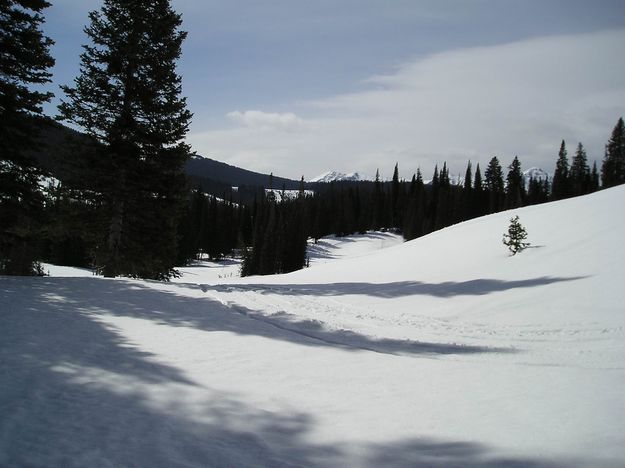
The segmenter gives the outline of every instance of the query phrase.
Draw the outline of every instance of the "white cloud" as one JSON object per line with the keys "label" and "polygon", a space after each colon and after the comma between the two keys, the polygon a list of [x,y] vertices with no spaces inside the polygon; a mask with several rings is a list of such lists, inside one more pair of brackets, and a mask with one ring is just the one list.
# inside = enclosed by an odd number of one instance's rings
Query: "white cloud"
{"label": "white cloud", "polygon": [[296,178],[303,173],[309,178],[328,170],[373,174],[378,166],[383,174],[390,173],[398,161],[402,177],[409,178],[419,165],[426,175],[438,164],[447,161],[453,174],[463,172],[468,158],[484,164],[495,154],[506,165],[518,154],[525,168],[539,166],[552,171],[561,139],[566,139],[571,154],[578,140],[583,142],[591,159],[601,160],[604,146],[618,117],[625,115],[625,62],[620,59],[625,41],[625,29],[580,35],[546,37],[496,46],[450,51],[407,62],[392,74],[369,78],[367,90],[302,104],[299,114],[306,116],[305,131],[301,131],[304,121],[292,113],[281,114],[252,111],[228,113],[228,117],[242,127],[192,134],[190,140],[200,153],[249,168]]}
{"label": "white cloud", "polygon": [[230,120],[246,127],[270,131],[270,130],[291,132],[302,129],[303,125],[303,121],[293,113],[270,113],[254,110],[249,110],[244,112],[238,111],[229,112],[227,116]]}

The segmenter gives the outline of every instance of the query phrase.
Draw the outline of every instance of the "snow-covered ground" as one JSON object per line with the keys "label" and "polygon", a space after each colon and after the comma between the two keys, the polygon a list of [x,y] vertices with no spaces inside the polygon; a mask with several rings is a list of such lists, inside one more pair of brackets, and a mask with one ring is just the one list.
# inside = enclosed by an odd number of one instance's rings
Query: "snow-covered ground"
{"label": "snow-covered ground", "polygon": [[[360,237],[324,239],[311,248],[311,268],[283,276],[237,278],[235,262],[218,265],[204,263],[183,269],[183,278],[171,283],[96,278],[48,267],[53,276],[41,278],[0,278],[0,466],[215,466],[252,467],[307,466],[410,467],[625,466],[625,249],[623,245],[625,185],[585,197],[521,209],[473,220],[404,244],[390,234],[373,233]],[[511,258],[500,240],[514,214],[527,229],[532,247]]]}

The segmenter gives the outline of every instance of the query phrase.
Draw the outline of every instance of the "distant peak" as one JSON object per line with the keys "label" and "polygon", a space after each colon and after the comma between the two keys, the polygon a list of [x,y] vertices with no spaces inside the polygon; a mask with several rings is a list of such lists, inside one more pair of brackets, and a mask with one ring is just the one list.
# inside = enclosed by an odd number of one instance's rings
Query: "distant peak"
{"label": "distant peak", "polygon": [[335,171],[329,171],[311,179],[310,182],[322,182],[327,183],[335,181],[359,181],[363,180],[359,173],[356,172],[348,173],[347,174]]}
{"label": "distant peak", "polygon": [[539,180],[543,180],[549,177],[549,174],[540,168],[536,167],[532,167],[522,172],[524,176],[527,179],[531,178]]}

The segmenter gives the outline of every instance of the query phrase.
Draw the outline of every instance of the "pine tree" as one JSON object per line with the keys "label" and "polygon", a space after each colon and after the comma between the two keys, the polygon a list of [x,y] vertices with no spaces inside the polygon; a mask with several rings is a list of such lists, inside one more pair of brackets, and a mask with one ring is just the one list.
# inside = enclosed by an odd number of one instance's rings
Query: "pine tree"
{"label": "pine tree", "polygon": [[55,64],[49,52],[52,41],[42,33],[41,28],[44,19],[42,13],[50,4],[44,0],[5,0],[0,3],[0,227],[0,274],[30,275],[38,273],[34,259],[36,238],[35,233],[36,220],[43,207],[43,196],[38,186],[40,172],[35,163],[27,154],[37,143],[38,122],[42,117],[42,104],[50,100],[53,94],[36,90],[32,87],[50,82],[51,73],[47,70]]}
{"label": "pine tree", "polygon": [[485,172],[485,186],[488,192],[489,200],[489,213],[494,213],[501,210],[505,193],[502,168],[497,157],[493,157],[490,161]]}
{"label": "pine tree", "polygon": [[391,186],[391,227],[397,227],[401,226],[401,222],[400,195],[400,185],[399,178],[398,165],[397,162],[394,168],[393,175]]}
{"label": "pine tree", "polygon": [[303,198],[305,195],[305,185],[304,176],[301,176],[300,182],[299,183],[298,194],[298,198]]}
{"label": "pine tree", "polygon": [[506,207],[508,209],[522,206],[524,204],[526,196],[523,174],[521,168],[521,163],[516,155],[514,159],[509,167],[509,171],[507,175],[506,194]]}
{"label": "pine tree", "polygon": [[509,249],[513,255],[523,250],[531,244],[525,241],[527,234],[525,228],[519,223],[519,216],[516,216],[511,219],[507,234],[504,234],[503,238],[503,242]]}
{"label": "pine tree", "polygon": [[105,0],[101,10],[90,13],[90,25],[84,29],[91,43],[83,46],[79,75],[72,86],[62,87],[68,97],[59,107],[63,118],[81,127],[101,144],[99,152],[89,165],[93,172],[84,176],[91,183],[90,192],[96,194],[94,202],[103,216],[96,265],[107,276],[124,275],[166,279],[172,274],[176,259],[176,222],[186,196],[184,166],[191,149],[183,142],[192,115],[186,108],[186,99],[181,97],[181,79],[175,68],[186,33],[179,30],[182,17],[173,11],[168,0],[148,0],[141,2],[117,0]]}
{"label": "pine tree", "polygon": [[571,165],[570,172],[570,183],[571,193],[573,196],[577,196],[589,193],[590,189],[591,179],[590,169],[588,165],[586,152],[581,142],[577,146],[576,152]]}
{"label": "pine tree", "polygon": [[476,166],[474,181],[473,186],[473,204],[471,216],[474,217],[480,216],[487,213],[487,203],[485,200],[484,187],[479,162]]}
{"label": "pine tree", "polygon": [[557,161],[552,183],[552,199],[555,200],[563,199],[569,197],[571,192],[570,187],[569,162],[568,162],[566,146],[564,140],[562,140]]}
{"label": "pine tree", "polygon": [[610,139],[606,147],[606,152],[601,171],[602,180],[602,184],[604,188],[610,187],[625,183],[625,126],[622,116],[618,121],[614,128]]}
{"label": "pine tree", "polygon": [[384,223],[384,208],[385,200],[384,193],[382,189],[382,185],[379,174],[379,169],[378,169],[375,176],[374,187],[372,194],[371,204],[372,206],[372,216],[370,224],[373,230],[378,230],[383,227]]}
{"label": "pine tree", "polygon": [[597,167],[596,161],[594,161],[590,176],[590,183],[589,192],[592,193],[598,190],[599,190],[599,175]]}
{"label": "pine tree", "polygon": [[404,220],[403,227],[403,235],[406,240],[410,240],[423,235],[423,231],[424,223],[426,198],[423,180],[420,168],[418,168],[414,178],[414,186],[411,190],[408,202],[407,213]]}
{"label": "pine tree", "polygon": [[472,218],[473,216],[474,196],[472,184],[472,166],[471,161],[468,161],[467,167],[465,172],[464,183],[462,194],[462,219],[464,220]]}
{"label": "pine tree", "polygon": [[470,193],[472,189],[472,167],[471,162],[469,159],[465,173],[464,184],[464,189],[465,193]]}

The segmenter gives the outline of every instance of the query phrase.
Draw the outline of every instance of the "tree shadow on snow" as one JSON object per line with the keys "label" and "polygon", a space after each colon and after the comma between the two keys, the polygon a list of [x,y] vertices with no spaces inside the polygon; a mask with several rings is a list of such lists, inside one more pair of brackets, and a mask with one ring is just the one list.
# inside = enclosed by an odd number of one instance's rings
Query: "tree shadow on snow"
{"label": "tree shadow on snow", "polygon": [[[99,314],[143,319],[162,324],[191,328],[210,332],[223,331],[241,335],[250,335],[294,343],[303,346],[339,348],[346,351],[370,351],[389,354],[436,355],[517,352],[513,349],[448,343],[435,343],[407,340],[379,339],[347,330],[330,330],[319,321],[298,319],[290,314],[276,314],[269,316],[244,307],[235,305],[227,306],[209,297],[196,298],[152,288],[141,283],[121,280],[110,281],[97,278],[37,278],[29,281],[29,295],[32,301],[47,308],[57,308],[61,311],[68,307],[80,311],[81,321],[76,322],[76,327],[86,326],[90,331],[96,327],[100,334],[109,331],[111,341],[120,338],[96,321]],[[128,367],[138,373],[142,372],[149,377],[155,374],[151,369],[144,370],[130,362]],[[173,284],[172,286],[189,288],[188,285]],[[201,288],[196,284],[192,288]]]}
{"label": "tree shadow on snow", "polygon": [[[499,458],[489,447],[471,442],[422,438],[378,445],[363,444],[350,447],[340,443],[313,444],[308,436],[317,428],[315,418],[310,414],[295,410],[273,411],[251,406],[241,397],[204,387],[185,375],[181,369],[157,362],[156,356],[139,350],[117,331],[98,319],[100,315],[111,314],[145,319],[176,326],[190,326],[209,331],[219,330],[266,335],[280,339],[289,339],[278,329],[262,322],[252,327],[247,318],[227,311],[216,302],[204,299],[191,299],[150,289],[131,282],[94,279],[14,279],[0,278],[0,323],[3,329],[0,350],[0,466],[95,467],[125,466],[174,467],[178,466],[237,467],[333,467],[337,466],[388,467],[546,467],[557,468],[571,464],[526,457]],[[196,397],[190,403],[185,397],[187,390]]]}
{"label": "tree shadow on snow", "polygon": [[480,296],[513,289],[543,286],[562,282],[575,281],[586,277],[543,277],[521,280],[508,281],[493,279],[480,279],[458,282],[427,283],[416,281],[406,281],[386,283],[369,283],[363,282],[315,284],[277,284],[226,285],[204,286],[204,288],[216,290],[222,292],[230,292],[244,290],[252,290],[262,293],[288,295],[332,296],[353,295],[362,295],[383,298],[393,298],[424,295],[445,298],[460,296]]}
{"label": "tree shadow on snow", "polygon": [[353,235],[342,237],[335,237],[332,239],[337,239],[340,243],[335,243],[322,239],[319,240],[315,243],[308,245],[308,254],[311,260],[328,260],[342,258],[342,255],[339,255],[344,244],[352,243],[362,241],[363,239],[380,241],[382,248],[385,241],[390,241],[394,240],[394,236],[390,234],[384,233],[370,232],[372,233]]}

